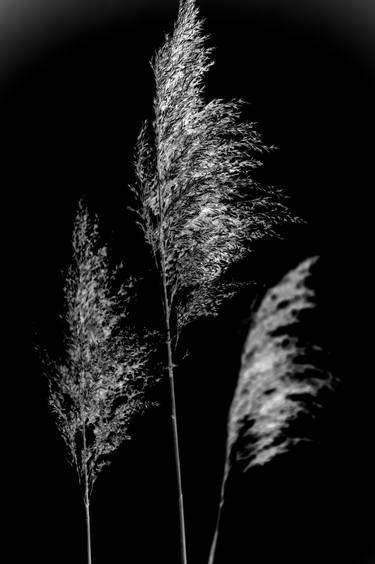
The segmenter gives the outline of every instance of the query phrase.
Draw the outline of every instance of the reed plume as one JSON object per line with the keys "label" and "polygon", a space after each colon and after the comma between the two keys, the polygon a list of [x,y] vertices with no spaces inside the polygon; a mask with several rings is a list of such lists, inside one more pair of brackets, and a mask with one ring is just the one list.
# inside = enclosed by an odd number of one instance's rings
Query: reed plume
{"label": "reed plume", "polygon": [[233,287],[222,283],[223,277],[235,263],[243,259],[259,240],[280,237],[283,227],[299,220],[289,209],[285,192],[278,188],[263,185],[255,179],[254,171],[262,165],[262,155],[271,149],[263,143],[254,123],[243,120],[244,101],[238,100],[225,101],[219,98],[206,102],[204,94],[206,73],[214,63],[211,48],[207,47],[207,36],[203,34],[203,24],[194,0],[181,0],[177,20],[172,34],[166,36],[165,41],[152,61],[156,89],[153,106],[154,114],[152,123],[145,121],[138,136],[135,159],[135,184],[131,187],[136,200],[135,210],[138,216],[138,221],[152,250],[165,286],[165,300],[176,334],[198,317],[216,314],[225,298],[233,294]]}
{"label": "reed plume", "polygon": [[285,276],[278,285],[267,292],[253,319],[243,351],[239,378],[230,409],[228,421],[227,451],[218,522],[209,560],[210,564],[214,562],[221,513],[225,502],[226,483],[234,467],[244,474],[254,467],[266,465],[276,458],[291,452],[296,446],[315,441],[317,437],[316,420],[324,405],[327,396],[335,387],[335,379],[329,369],[329,356],[321,342],[316,319],[316,293],[310,285],[311,273],[318,259],[310,257]]}
{"label": "reed plume", "polygon": [[174,360],[175,348],[182,331],[196,319],[218,314],[223,303],[237,293],[239,284],[229,278],[225,279],[233,265],[245,258],[258,240],[279,238],[284,226],[296,222],[297,218],[289,210],[284,192],[274,187],[261,185],[255,178],[254,172],[261,164],[262,155],[270,149],[263,142],[254,124],[242,119],[244,103],[239,100],[225,101],[219,98],[206,102],[204,97],[205,79],[208,71],[213,64],[212,49],[207,46],[207,37],[203,32],[203,24],[194,0],[181,0],[173,32],[168,35],[152,61],[155,84],[152,122],[145,121],[138,136],[135,158],[135,182],[131,188],[134,194],[137,219],[151,248],[160,276],[164,311],[173,421],[174,446],[178,479],[182,562],[186,564],[187,560],[174,382]]}
{"label": "reed plume", "polygon": [[64,342],[65,353],[62,360],[56,361],[46,355],[44,361],[44,368],[49,380],[49,404],[55,416],[58,430],[64,441],[69,461],[76,471],[82,492],[86,515],[88,564],[91,564],[90,502],[94,485],[103,467],[109,464],[111,456],[125,440],[131,438],[131,424],[135,417],[154,403],[148,397],[148,392],[155,380],[154,373],[155,335],[146,331],[140,333],[132,323],[129,314],[129,306],[136,293],[134,280],[130,277],[115,290],[118,271],[110,269],[107,257],[107,247],[100,244],[97,218],[90,215],[85,205],[81,200],[75,221],[73,235],[73,260],[67,272],[64,287],[66,332]]}

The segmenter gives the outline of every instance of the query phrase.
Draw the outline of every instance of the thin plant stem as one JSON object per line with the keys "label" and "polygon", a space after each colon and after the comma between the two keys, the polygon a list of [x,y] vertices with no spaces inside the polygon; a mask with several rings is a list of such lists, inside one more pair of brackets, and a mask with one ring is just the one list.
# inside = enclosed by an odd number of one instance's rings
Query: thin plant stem
{"label": "thin plant stem", "polygon": [[84,498],[85,511],[86,529],[87,551],[87,563],[92,564],[91,543],[91,533],[90,512],[89,489],[88,477],[87,466],[87,456],[86,433],[85,425],[83,422],[83,428],[82,432],[83,438],[83,449],[84,471],[84,479],[85,483]]}
{"label": "thin plant stem", "polygon": [[164,257],[162,253],[161,259],[162,264],[163,290],[164,294],[165,309],[166,339],[168,359],[168,371],[170,387],[172,416],[172,422],[174,449],[176,471],[179,502],[180,545],[181,557],[181,563],[187,564],[186,534],[183,496],[182,485],[181,467],[179,449],[178,427],[177,420],[176,400],[175,391],[174,372],[170,325],[170,310],[168,300]]}
{"label": "thin plant stem", "polygon": [[88,501],[86,502],[85,503],[86,526],[87,540],[87,560],[88,564],[92,564],[91,545],[91,534],[90,513],[90,505]]}
{"label": "thin plant stem", "polygon": [[159,222],[160,258],[162,279],[166,340],[168,360],[168,370],[170,389],[170,393],[172,416],[172,424],[175,466],[177,480],[179,515],[180,537],[180,542],[181,564],[187,564],[186,536],[184,507],[182,485],[181,467],[179,446],[177,415],[175,389],[171,331],[170,324],[170,305],[168,296],[164,241],[163,230],[163,214],[161,192],[159,182],[158,191],[159,215],[160,215]]}

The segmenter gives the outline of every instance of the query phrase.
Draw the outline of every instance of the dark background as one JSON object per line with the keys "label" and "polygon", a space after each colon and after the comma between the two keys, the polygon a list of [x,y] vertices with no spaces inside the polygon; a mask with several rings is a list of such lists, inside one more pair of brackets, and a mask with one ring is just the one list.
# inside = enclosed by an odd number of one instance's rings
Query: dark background
{"label": "dark background", "polygon": [[[229,517],[223,536],[223,562],[301,562],[373,564],[373,425],[372,340],[372,262],[374,118],[374,50],[368,36],[373,13],[362,11],[358,21],[333,2],[326,12],[306,1],[298,10],[294,2],[215,3],[200,2],[217,61],[208,78],[207,97],[240,97],[251,102],[246,117],[257,121],[265,141],[280,148],[266,159],[262,179],[287,188],[293,208],[308,220],[308,226],[292,232],[288,241],[262,247],[245,268],[256,270],[263,289],[278,280],[286,270],[311,253],[322,255],[323,317],[343,389],[331,413],[324,444],[317,457],[288,462],[248,477],[233,490]],[[64,450],[47,409],[46,388],[33,347],[36,333],[53,347],[60,340],[56,317],[61,307],[62,270],[69,264],[71,227],[78,198],[84,193],[101,216],[104,233],[118,256],[124,256],[135,269],[141,269],[145,258],[143,243],[126,215],[127,185],[131,181],[133,147],[142,119],[151,115],[153,84],[149,60],[174,22],[178,2],[146,3],[116,10],[115,2],[100,13],[84,9],[67,25],[47,25],[37,34],[25,34],[0,68],[1,170],[4,275],[10,287],[3,295],[4,323],[8,339],[4,348],[4,380],[11,388],[4,393],[6,453],[5,464],[10,476],[3,484],[10,501],[8,517],[13,562],[83,562],[85,558],[84,514],[75,477],[64,460]],[[197,564],[206,562],[214,527],[224,457],[226,416],[238,373],[240,352],[254,295],[244,295],[215,322],[201,322],[186,338],[191,354],[178,368],[177,386],[189,559]],[[140,422],[133,442],[127,443],[98,481],[93,501],[93,562],[178,562],[177,507],[170,423],[167,404]],[[157,288],[151,288],[143,309],[156,313]]]}

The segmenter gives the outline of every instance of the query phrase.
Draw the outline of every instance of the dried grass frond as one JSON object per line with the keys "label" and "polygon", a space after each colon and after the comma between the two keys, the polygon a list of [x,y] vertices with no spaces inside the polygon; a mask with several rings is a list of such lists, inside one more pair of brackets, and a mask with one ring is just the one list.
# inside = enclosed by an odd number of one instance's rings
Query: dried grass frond
{"label": "dried grass frond", "polygon": [[[318,440],[320,429],[318,419],[330,395],[336,387],[337,381],[330,369],[330,357],[322,338],[315,293],[309,282],[318,258],[309,258],[287,274],[278,285],[268,291],[255,314],[243,351],[241,368],[228,419],[227,450],[218,522],[225,502],[226,483],[234,468],[238,472],[245,473],[254,467],[261,467],[305,444],[313,444]],[[210,563],[213,563],[219,529],[218,523],[211,550]]]}
{"label": "dried grass frond", "polygon": [[124,283],[119,284],[117,270],[109,267],[106,246],[100,243],[98,219],[90,214],[85,204],[81,200],[75,221],[73,233],[73,260],[67,272],[64,289],[66,330],[65,337],[65,355],[63,361],[54,361],[49,357],[44,364],[49,380],[50,391],[49,402],[56,419],[58,429],[66,445],[69,460],[77,472],[82,489],[87,485],[90,494],[102,468],[110,462],[110,456],[131,434],[131,424],[135,416],[154,403],[148,393],[157,379],[158,363],[156,356],[158,337],[155,333],[145,330],[140,332],[129,317],[129,306],[136,293],[136,281],[129,276]]}
{"label": "dried grass frond", "polygon": [[[216,98],[206,103],[204,95],[206,75],[213,63],[212,49],[207,46],[207,36],[203,34],[203,22],[200,18],[198,8],[193,0],[182,0],[174,29],[152,61],[156,90],[153,107],[154,115],[152,123],[145,122],[138,137],[135,159],[135,183],[132,189],[135,196],[138,220],[151,247],[158,265],[165,273],[169,306],[177,305],[177,333],[197,317],[216,314],[222,302],[233,295],[232,289],[216,291],[223,277],[232,265],[247,256],[257,241],[269,238],[279,238],[285,226],[300,221],[289,209],[285,192],[271,186],[263,186],[255,180],[254,172],[262,163],[262,155],[271,149],[264,144],[254,123],[242,120],[244,103],[238,100],[224,101]],[[201,307],[201,289],[216,307],[212,309]]]}

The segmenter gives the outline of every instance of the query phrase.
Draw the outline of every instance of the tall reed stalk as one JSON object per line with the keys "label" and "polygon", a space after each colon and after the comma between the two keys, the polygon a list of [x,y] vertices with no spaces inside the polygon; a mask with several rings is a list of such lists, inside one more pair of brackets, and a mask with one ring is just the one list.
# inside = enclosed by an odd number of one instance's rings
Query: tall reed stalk
{"label": "tall reed stalk", "polygon": [[314,443],[319,436],[318,418],[326,404],[327,397],[336,387],[337,380],[330,371],[330,357],[321,330],[315,292],[311,284],[312,275],[317,262],[315,257],[304,261],[282,279],[279,284],[267,292],[254,316],[243,350],[241,367],[237,385],[228,418],[227,449],[218,518],[208,564],[214,564],[220,533],[221,520],[225,504],[228,479],[234,471],[244,474],[253,468],[267,465],[276,458],[287,454],[300,445]]}
{"label": "tall reed stalk", "polygon": [[111,456],[125,440],[131,438],[131,425],[134,417],[154,403],[148,399],[148,392],[155,381],[154,372],[159,369],[155,357],[157,338],[153,333],[139,330],[133,323],[130,313],[130,306],[135,296],[135,281],[130,277],[120,285],[116,269],[110,269],[105,245],[100,244],[97,218],[90,214],[85,204],[81,200],[75,221],[73,235],[73,260],[66,275],[64,288],[65,304],[64,323],[66,327],[62,359],[54,360],[47,354],[43,355],[44,370],[49,381],[49,404],[56,418],[57,427],[65,444],[69,461],[76,471],[81,489],[85,512],[87,539],[87,563],[92,564],[90,504],[93,487],[103,467],[109,464]]}
{"label": "tall reed stalk", "polygon": [[215,98],[207,103],[204,99],[205,78],[209,69],[213,65],[212,49],[207,47],[207,38],[203,33],[203,24],[194,0],[181,0],[176,23],[172,33],[166,36],[163,46],[158,50],[152,62],[155,84],[152,124],[145,120],[138,137],[135,159],[135,181],[132,187],[138,221],[151,248],[161,280],[161,299],[163,303],[168,372],[170,381],[174,445],[178,488],[181,541],[181,563],[187,563],[184,517],[174,377],[174,358],[181,333],[189,324],[201,317],[217,315],[223,302],[235,294],[239,286],[227,276],[232,266],[246,257],[258,240],[279,237],[283,226],[298,221],[287,207],[285,195],[280,189],[263,186],[254,179],[254,170],[261,165],[261,156],[267,150],[253,124],[242,119],[243,102],[234,100],[227,102]]}

